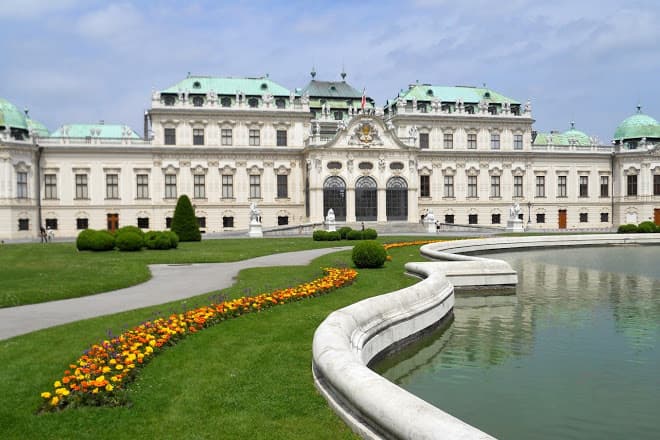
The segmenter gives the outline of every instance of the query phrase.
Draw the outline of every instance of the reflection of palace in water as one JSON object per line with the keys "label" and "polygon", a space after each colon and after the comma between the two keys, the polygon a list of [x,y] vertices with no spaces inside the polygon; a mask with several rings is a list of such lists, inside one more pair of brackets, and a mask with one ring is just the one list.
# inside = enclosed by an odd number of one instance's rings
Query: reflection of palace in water
{"label": "reflection of palace in water", "polygon": [[440,334],[421,341],[409,351],[377,367],[389,379],[403,386],[418,370],[430,368],[437,370],[456,366],[486,368],[531,353],[534,347],[536,327],[544,320],[552,320],[555,326],[580,328],[594,313],[594,304],[606,305],[608,313],[612,313],[615,328],[633,349],[643,349],[652,344],[659,329],[660,307],[657,298],[660,287],[660,280],[636,275],[540,262],[526,252],[508,254],[507,259],[518,273],[519,282],[514,296],[491,296],[457,295],[453,323]]}

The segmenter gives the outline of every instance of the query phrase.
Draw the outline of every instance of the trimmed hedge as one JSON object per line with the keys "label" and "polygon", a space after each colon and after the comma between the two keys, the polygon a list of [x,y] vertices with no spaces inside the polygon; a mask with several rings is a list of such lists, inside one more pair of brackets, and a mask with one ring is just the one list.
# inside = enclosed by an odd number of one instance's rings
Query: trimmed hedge
{"label": "trimmed hedge", "polygon": [[371,228],[368,228],[363,231],[363,239],[368,240],[372,240],[376,239],[378,235],[376,230]]}
{"label": "trimmed hedge", "polygon": [[350,240],[362,240],[363,238],[363,236],[362,231],[354,230],[352,230],[347,233],[347,239]]}
{"label": "trimmed hedge", "polygon": [[657,228],[654,222],[650,221],[644,221],[637,226],[637,232],[642,233],[653,233],[657,232]]}
{"label": "trimmed hedge", "polygon": [[180,241],[201,241],[201,234],[195,214],[194,209],[187,195],[185,194],[179,197],[172,220],[171,227],[170,229],[178,235]]}
{"label": "trimmed hedge", "polygon": [[144,241],[145,245],[148,249],[155,250],[165,250],[178,247],[178,238],[174,232],[168,231],[151,231],[146,233]]}
{"label": "trimmed hedge", "polygon": [[386,260],[387,254],[385,248],[380,243],[373,241],[362,241],[354,246],[352,253],[352,260],[357,268],[381,268]]}
{"label": "trimmed hedge", "polygon": [[97,230],[92,236],[90,242],[90,250],[97,251],[109,251],[114,249],[115,245],[115,238],[109,231],[103,230]]}
{"label": "trimmed hedge", "polygon": [[347,239],[347,236],[350,231],[352,231],[352,228],[346,226],[345,227],[341,227],[338,231],[340,235],[340,238],[343,240]]}
{"label": "trimmed hedge", "polygon": [[372,240],[376,239],[378,235],[376,229],[368,228],[363,231],[359,230],[354,230],[349,227],[343,227],[336,231],[315,230],[312,237],[314,241],[338,241],[343,239],[354,240]]}
{"label": "trimmed hedge", "polygon": [[92,229],[85,229],[79,233],[76,242],[76,246],[79,251],[92,250],[92,242],[93,238],[96,233],[96,231]]}
{"label": "trimmed hedge", "polygon": [[327,241],[327,237],[328,231],[322,230],[315,230],[313,231],[313,235],[312,237],[314,241]]}
{"label": "trimmed hedge", "polygon": [[624,224],[619,226],[617,232],[620,233],[634,233],[638,232],[637,227],[635,224]]}
{"label": "trimmed hedge", "polygon": [[115,234],[117,236],[121,234],[126,232],[130,232],[138,234],[143,239],[145,234],[143,230],[136,226],[134,226],[128,225],[130,226],[125,226],[118,229]]}
{"label": "trimmed hedge", "polygon": [[115,244],[117,248],[121,251],[140,251],[144,244],[144,241],[141,235],[136,232],[129,230],[118,232],[115,240]]}

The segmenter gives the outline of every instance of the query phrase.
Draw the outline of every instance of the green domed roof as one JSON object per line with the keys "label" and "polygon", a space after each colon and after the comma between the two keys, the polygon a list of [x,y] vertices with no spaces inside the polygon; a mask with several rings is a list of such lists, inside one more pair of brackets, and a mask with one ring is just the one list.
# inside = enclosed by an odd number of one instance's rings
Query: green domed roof
{"label": "green domed roof", "polygon": [[641,113],[641,106],[637,106],[637,113],[625,119],[617,128],[613,136],[614,140],[619,140],[643,138],[660,138],[660,124],[653,118],[645,114]]}
{"label": "green domed roof", "polygon": [[50,133],[47,127],[43,124],[35,120],[28,118],[27,121],[28,126],[30,131],[35,133],[40,137],[49,137]]}
{"label": "green domed roof", "polygon": [[590,145],[591,141],[590,137],[585,133],[581,131],[575,129],[575,124],[571,121],[571,129],[563,133],[563,134],[569,142],[570,144],[572,139],[576,145]]}
{"label": "green domed roof", "polygon": [[13,104],[6,100],[0,97],[0,126],[9,127],[20,129],[28,130],[27,120],[23,112],[17,109]]}

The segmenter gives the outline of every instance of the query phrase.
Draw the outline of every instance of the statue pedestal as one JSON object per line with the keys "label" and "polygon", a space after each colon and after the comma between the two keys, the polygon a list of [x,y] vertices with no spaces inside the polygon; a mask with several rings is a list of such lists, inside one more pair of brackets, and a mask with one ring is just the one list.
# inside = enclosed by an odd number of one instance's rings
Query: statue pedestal
{"label": "statue pedestal", "polygon": [[251,221],[249,227],[248,236],[251,238],[263,238],[262,224],[257,221]]}
{"label": "statue pedestal", "polygon": [[522,220],[518,219],[509,219],[507,222],[506,232],[524,232],[525,230],[524,225]]}
{"label": "statue pedestal", "polygon": [[326,230],[330,232],[335,231],[336,231],[336,222],[333,220],[326,220],[325,224],[326,226]]}
{"label": "statue pedestal", "polygon": [[435,233],[437,232],[437,228],[435,220],[431,220],[425,219],[423,223],[427,233]]}

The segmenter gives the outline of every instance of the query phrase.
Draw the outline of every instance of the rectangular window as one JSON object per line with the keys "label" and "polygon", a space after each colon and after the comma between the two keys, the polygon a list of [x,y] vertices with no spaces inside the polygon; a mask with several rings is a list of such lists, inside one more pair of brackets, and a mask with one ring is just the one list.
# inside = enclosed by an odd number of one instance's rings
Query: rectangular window
{"label": "rectangular window", "polygon": [[514,176],[514,188],[513,197],[523,197],[523,176]]}
{"label": "rectangular window", "polygon": [[467,148],[470,149],[476,149],[477,147],[477,134],[475,133],[469,133],[467,136]]}
{"label": "rectangular window", "polygon": [[496,198],[497,198],[501,197],[500,184],[500,176],[491,176],[491,197]]}
{"label": "rectangular window", "polygon": [[166,228],[171,228],[172,221],[172,217],[166,217]]}
{"label": "rectangular window", "polygon": [[250,192],[249,194],[250,198],[261,198],[260,175],[250,175],[249,181],[250,187]]}
{"label": "rectangular window", "polygon": [[445,149],[452,149],[453,147],[453,133],[445,133],[443,136],[443,144]]}
{"label": "rectangular window", "polygon": [[468,176],[467,190],[467,197],[470,198],[474,198],[478,197],[477,180],[477,176]]}
{"label": "rectangular window", "polygon": [[45,225],[47,229],[54,230],[58,230],[58,219],[54,218],[46,218],[45,221]]}
{"label": "rectangular window", "polygon": [[233,198],[233,175],[222,175],[222,198]]}
{"label": "rectangular window", "polygon": [[136,197],[138,199],[149,199],[149,193],[148,174],[137,174],[136,177],[136,182],[137,186]]}
{"label": "rectangular window", "polygon": [[17,198],[22,199],[28,199],[28,189],[27,185],[28,177],[28,172],[17,172]]}
{"label": "rectangular window", "polygon": [[194,191],[193,195],[195,199],[204,199],[206,198],[205,189],[205,175],[194,175]]}
{"label": "rectangular window", "polygon": [[491,136],[491,149],[494,150],[499,150],[500,148],[500,134],[498,133],[492,133]]}
{"label": "rectangular window", "polygon": [[579,216],[579,220],[581,223],[585,223],[588,222],[588,213],[580,213]]}
{"label": "rectangular window", "polygon": [[196,218],[199,228],[206,228],[206,217],[196,217]]}
{"label": "rectangular window", "polygon": [[77,218],[76,221],[76,226],[77,230],[83,230],[88,229],[88,219],[86,218]]}
{"label": "rectangular window", "polygon": [[288,176],[286,175],[277,175],[277,198],[287,198],[288,196]]}
{"label": "rectangular window", "polygon": [[57,179],[56,174],[45,174],[44,177],[45,190],[44,193],[44,198],[50,200],[54,200],[58,198],[57,193]]}
{"label": "rectangular window", "polygon": [[193,129],[193,145],[204,145],[204,129]]}
{"label": "rectangular window", "polygon": [[500,224],[501,222],[501,215],[499,214],[492,214],[491,217],[491,223],[494,224]]}
{"label": "rectangular window", "polygon": [[[660,175],[653,175],[653,195],[660,195]],[[602,188],[602,184],[601,182],[601,186]],[[607,176],[602,176],[605,177]]]}
{"label": "rectangular window", "polygon": [[149,229],[149,218],[147,217],[138,217],[137,220],[137,227],[143,229]]}
{"label": "rectangular window", "polygon": [[520,134],[515,134],[514,137],[514,150],[522,150],[523,148],[523,136]]}
{"label": "rectangular window", "polygon": [[471,224],[477,224],[478,222],[478,215],[476,214],[469,214],[468,217],[468,223]]}
{"label": "rectangular window", "polygon": [[[600,196],[603,197],[609,197],[610,195],[610,176],[600,176]],[[655,184],[656,180],[654,175],[653,182],[653,188],[655,191]],[[658,179],[658,183],[660,183],[660,179]]]}
{"label": "rectangular window", "polygon": [[455,197],[454,196],[454,180],[453,176],[445,176],[444,179],[444,197],[451,198]]}
{"label": "rectangular window", "polygon": [[536,216],[536,223],[545,223],[545,214],[543,213],[537,213]]}
{"label": "rectangular window", "polygon": [[88,199],[88,176],[85,174],[75,174],[76,199]]}
{"label": "rectangular window", "polygon": [[234,226],[234,217],[232,216],[223,216],[222,221],[223,219],[223,227],[226,228],[233,228]]}
{"label": "rectangular window", "polygon": [[288,225],[289,221],[289,217],[287,216],[278,216],[277,220],[279,226]]}
{"label": "rectangular window", "polygon": [[229,146],[232,145],[233,140],[232,138],[233,134],[232,133],[232,129],[221,129],[221,145],[225,146]]}
{"label": "rectangular window", "polygon": [[428,149],[429,147],[429,134],[427,133],[419,133],[419,141],[420,149]]}
{"label": "rectangular window", "polygon": [[106,199],[119,199],[119,193],[118,174],[106,174]]}
{"label": "rectangular window", "polygon": [[610,222],[609,221],[609,213],[600,213],[600,221],[606,223]]}
{"label": "rectangular window", "polygon": [[277,130],[276,135],[276,145],[279,146],[287,146],[287,130]]}
{"label": "rectangular window", "polygon": [[579,176],[579,197],[588,197],[588,176]]}
{"label": "rectangular window", "polygon": [[420,178],[420,196],[423,197],[430,197],[430,176],[428,175],[421,175]]}
{"label": "rectangular window", "polygon": [[170,199],[175,199],[177,196],[177,176],[174,174],[165,174],[165,197],[163,198]]}
{"label": "rectangular window", "polygon": [[18,220],[18,230],[21,231],[28,231],[29,229],[29,219],[23,218],[19,219]]}
{"label": "rectangular window", "polygon": [[176,145],[176,129],[174,128],[165,128],[164,131],[164,144],[167,145]]}
{"label": "rectangular window", "polygon": [[637,196],[637,175],[628,175],[627,178],[627,196]]}
{"label": "rectangular window", "polygon": [[260,144],[260,130],[256,129],[250,129],[249,132],[249,145],[252,146],[259,146]]}
{"label": "rectangular window", "polygon": [[545,197],[545,176],[536,176],[536,197],[542,198]]}
{"label": "rectangular window", "polygon": [[452,214],[446,214],[444,217],[444,222],[448,224],[453,224],[454,222],[454,215]]}
{"label": "rectangular window", "polygon": [[557,197],[561,198],[562,197],[567,197],[567,176],[558,176],[558,178]]}
{"label": "rectangular window", "polygon": [[343,119],[343,112],[341,111],[335,111],[334,114],[334,120],[335,120],[339,121]]}

